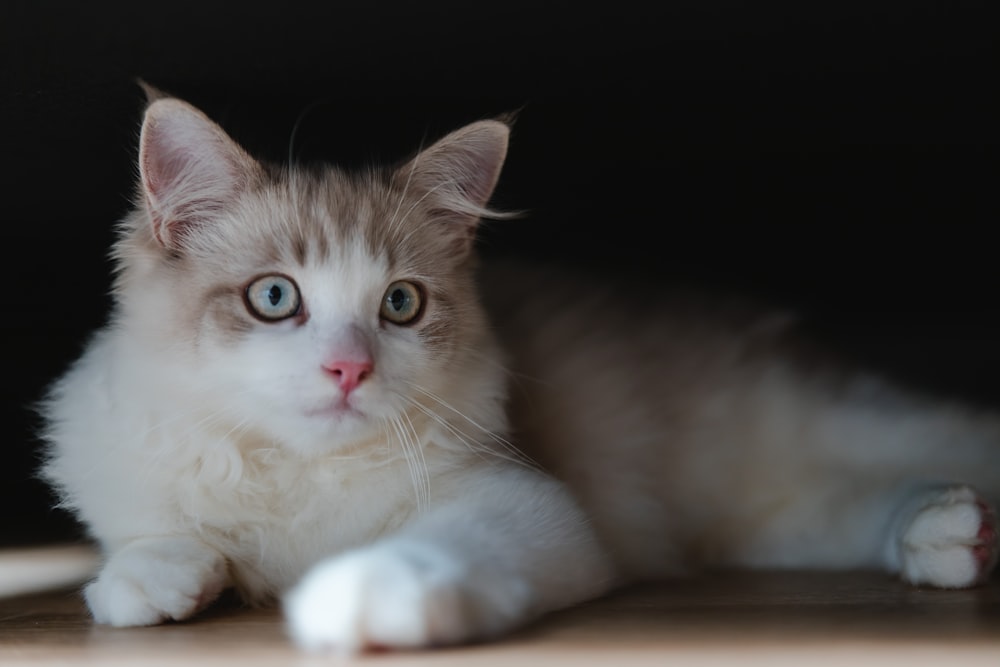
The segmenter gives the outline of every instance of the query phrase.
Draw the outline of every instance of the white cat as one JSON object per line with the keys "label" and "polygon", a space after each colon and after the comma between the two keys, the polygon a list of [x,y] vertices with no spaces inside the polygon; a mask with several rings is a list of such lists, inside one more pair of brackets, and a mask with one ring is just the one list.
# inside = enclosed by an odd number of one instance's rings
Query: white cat
{"label": "white cat", "polygon": [[501,266],[482,273],[491,315],[482,306],[473,241],[507,152],[508,126],[485,120],[454,131],[398,168],[353,175],[331,168],[272,167],[252,159],[204,114],[176,98],[158,97],[147,106],[140,140],[138,205],[120,226],[113,316],[44,403],[48,452],[44,474],[103,547],[106,562],[84,594],[96,621],[120,627],[191,617],[231,585],[252,603],[283,597],[291,637],[304,648],[355,651],[373,647],[425,647],[496,636],[542,613],[597,596],[624,582],[674,574],[693,566],[882,567],[913,583],[960,588],[982,582],[997,561],[997,527],[990,503],[1000,495],[1000,422],[997,417],[908,397],[870,377],[800,369],[781,318],[654,293],[624,295],[588,278]]}

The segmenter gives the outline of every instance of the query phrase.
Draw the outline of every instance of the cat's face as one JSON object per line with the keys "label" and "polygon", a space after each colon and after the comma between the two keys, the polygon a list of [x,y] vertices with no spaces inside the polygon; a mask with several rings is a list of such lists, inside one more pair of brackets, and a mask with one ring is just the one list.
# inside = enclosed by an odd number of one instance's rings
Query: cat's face
{"label": "cat's face", "polygon": [[353,176],[333,170],[271,170],[253,160],[201,113],[176,99],[154,101],[145,114],[140,152],[143,204],[128,221],[116,252],[121,270],[118,286],[122,323],[158,342],[166,363],[189,383],[193,394],[223,407],[230,418],[301,450],[328,450],[408,428],[408,421],[430,409],[439,414],[462,397],[448,396],[490,339],[473,287],[471,248],[475,227],[495,184],[506,149],[507,127],[494,121],[473,124],[446,137],[397,170]]}

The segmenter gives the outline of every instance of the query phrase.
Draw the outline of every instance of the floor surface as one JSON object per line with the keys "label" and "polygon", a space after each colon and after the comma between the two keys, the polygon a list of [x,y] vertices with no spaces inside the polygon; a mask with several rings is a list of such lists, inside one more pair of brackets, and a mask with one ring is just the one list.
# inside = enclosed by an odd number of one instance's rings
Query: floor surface
{"label": "floor surface", "polygon": [[382,667],[437,665],[609,665],[624,667],[635,665],[884,665],[1000,666],[1000,579],[978,589],[963,591],[922,590],[908,587],[880,573],[767,572],[763,573],[722,573],[631,589],[550,616],[499,642],[451,649],[404,653],[379,653],[356,658],[311,656],[296,651],[288,641],[277,609],[247,609],[227,599],[195,620],[149,628],[115,629],[93,625],[75,589],[10,595],[0,600],[0,665],[204,665],[333,665],[359,662]]}

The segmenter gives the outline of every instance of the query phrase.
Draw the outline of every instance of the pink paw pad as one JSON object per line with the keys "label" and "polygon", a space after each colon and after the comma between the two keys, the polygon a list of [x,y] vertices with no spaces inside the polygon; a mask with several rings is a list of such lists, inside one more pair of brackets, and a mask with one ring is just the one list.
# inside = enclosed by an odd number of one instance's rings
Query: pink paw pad
{"label": "pink paw pad", "polygon": [[981,500],[977,500],[976,504],[982,514],[982,522],[977,534],[977,544],[972,546],[972,551],[981,569],[982,577],[985,579],[996,564],[999,552],[997,538],[997,523],[995,513],[989,505]]}

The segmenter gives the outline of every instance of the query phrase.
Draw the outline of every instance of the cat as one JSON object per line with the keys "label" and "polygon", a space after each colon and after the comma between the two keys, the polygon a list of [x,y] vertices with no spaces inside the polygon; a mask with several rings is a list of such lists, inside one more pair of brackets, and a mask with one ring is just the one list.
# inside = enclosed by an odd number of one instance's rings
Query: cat
{"label": "cat", "polygon": [[178,98],[151,92],[139,136],[137,204],[119,225],[111,317],[44,400],[46,457],[41,473],[102,548],[104,564],[83,592],[94,621],[118,627],[192,618],[230,587],[251,604],[281,600],[292,640],[307,651],[426,648],[498,637],[547,612],[592,599],[626,583],[673,576],[702,567],[882,568],[917,586],[966,587],[983,583],[998,560],[997,524],[993,509],[1000,496],[1000,419],[994,414],[911,395],[870,374],[818,363],[802,351],[791,320],[779,313],[632,286],[623,291],[584,273],[480,260],[474,244],[481,219],[503,216],[488,207],[506,156],[510,124],[483,119],[449,133],[399,166],[351,173],[333,167],[277,166],[254,159],[205,114]]}

